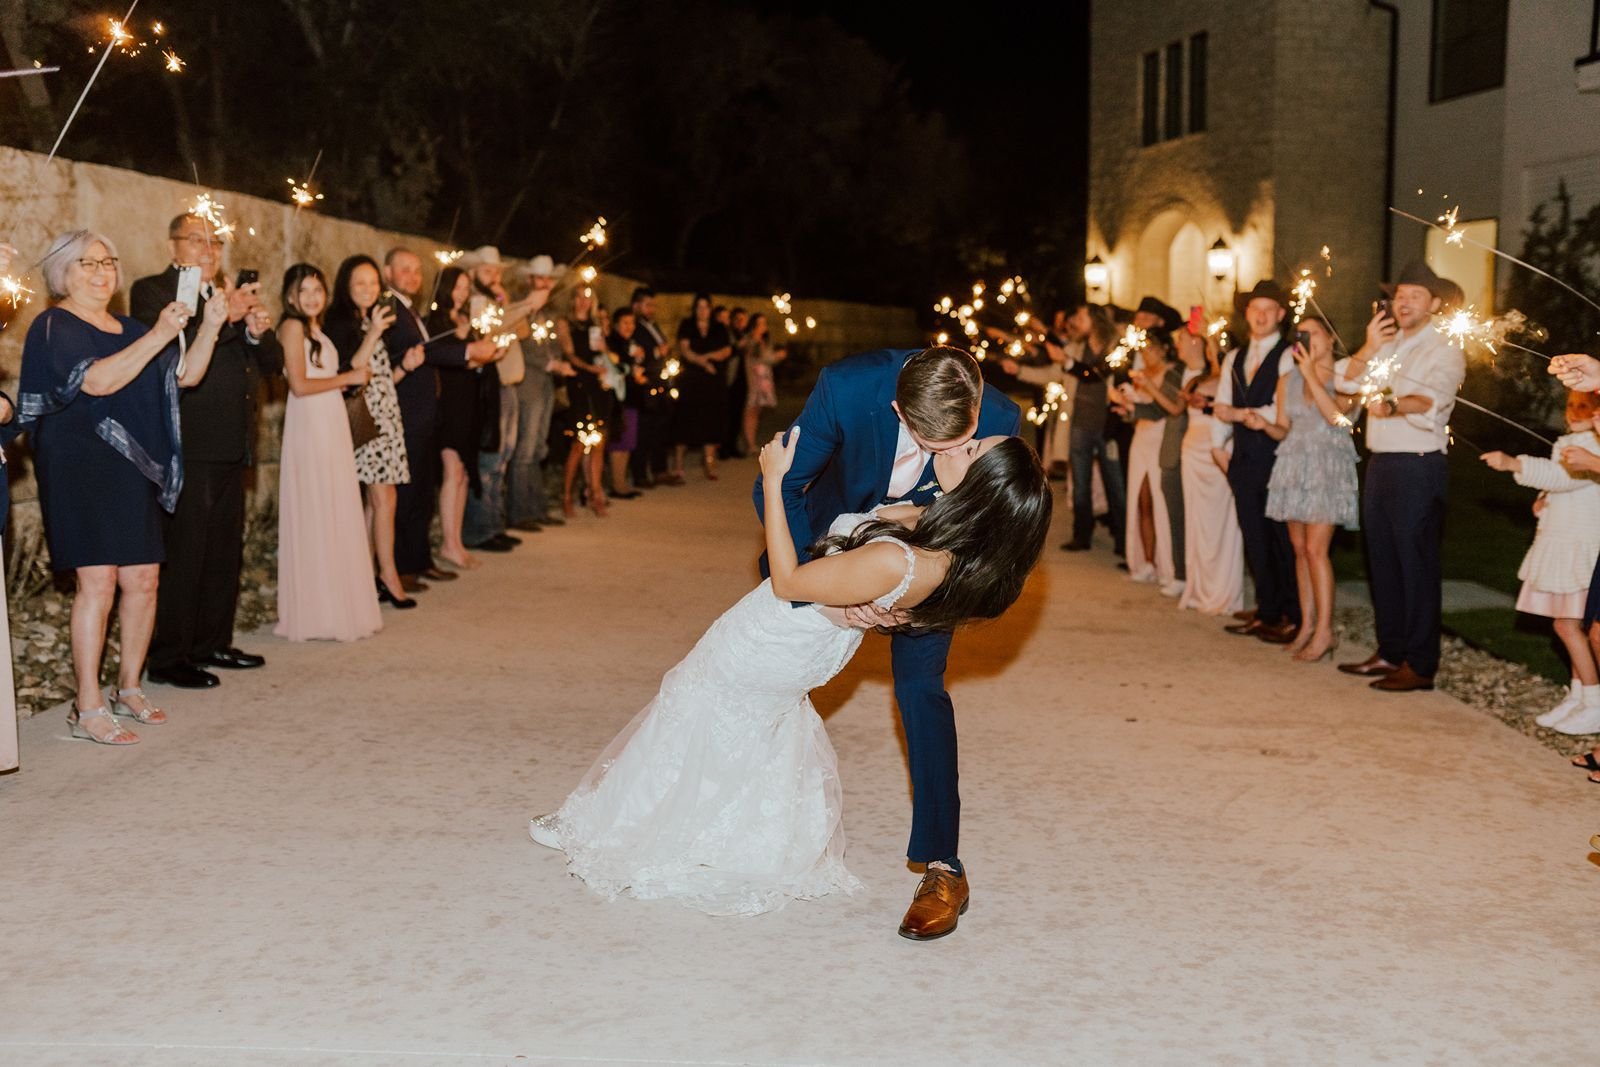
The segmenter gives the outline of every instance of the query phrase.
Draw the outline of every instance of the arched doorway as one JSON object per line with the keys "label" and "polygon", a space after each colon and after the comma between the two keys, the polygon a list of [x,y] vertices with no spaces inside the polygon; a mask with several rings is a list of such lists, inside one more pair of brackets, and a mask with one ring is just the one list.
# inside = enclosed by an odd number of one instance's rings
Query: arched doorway
{"label": "arched doorway", "polygon": [[1194,223],[1188,220],[1174,235],[1168,247],[1168,282],[1165,298],[1170,305],[1184,313],[1192,305],[1205,305],[1208,279],[1205,262],[1207,247],[1202,230]]}
{"label": "arched doorway", "polygon": [[1181,311],[1193,304],[1205,302],[1205,263],[1206,243],[1201,229],[1192,221],[1193,211],[1187,204],[1164,209],[1146,225],[1138,241],[1134,278],[1136,290],[1130,297],[1134,302],[1146,295],[1154,295]]}

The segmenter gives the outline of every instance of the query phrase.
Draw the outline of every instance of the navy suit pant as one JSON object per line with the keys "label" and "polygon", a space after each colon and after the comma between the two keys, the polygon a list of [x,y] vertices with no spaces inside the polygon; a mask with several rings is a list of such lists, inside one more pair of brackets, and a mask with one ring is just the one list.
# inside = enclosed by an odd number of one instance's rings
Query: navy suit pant
{"label": "navy suit pant", "polygon": [[1301,621],[1293,547],[1285,524],[1266,518],[1268,488],[1272,465],[1270,459],[1249,459],[1235,455],[1229,469],[1229,483],[1233,492],[1246,560],[1254,583],[1258,617],[1263,623],[1275,625],[1285,621],[1298,625]]}
{"label": "navy suit pant", "polygon": [[427,411],[403,412],[405,441],[411,481],[396,487],[395,557],[397,572],[415,576],[433,567],[430,531],[440,476],[440,453],[433,420]]}
{"label": "navy suit pant", "polygon": [[1440,660],[1442,582],[1441,564],[1442,534],[1448,482],[1448,463],[1443,452],[1425,453],[1373,453],[1369,459],[1362,510],[1379,656],[1391,663],[1409,665],[1418,675],[1433,677]]}
{"label": "navy suit pant", "polygon": [[907,855],[913,863],[924,863],[957,856],[960,809],[957,766],[957,738],[953,703],[945,688],[944,676],[952,637],[951,632],[925,631],[892,635],[891,654],[896,698],[906,739],[913,796],[913,820]]}

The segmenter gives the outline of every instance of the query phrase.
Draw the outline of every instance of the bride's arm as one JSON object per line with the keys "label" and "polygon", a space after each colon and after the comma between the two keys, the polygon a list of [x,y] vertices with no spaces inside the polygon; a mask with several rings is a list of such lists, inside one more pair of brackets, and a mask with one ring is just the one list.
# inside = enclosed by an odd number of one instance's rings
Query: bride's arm
{"label": "bride's arm", "polygon": [[801,565],[789,529],[782,487],[783,476],[792,464],[800,431],[796,428],[790,431],[786,444],[782,432],[763,448],[760,457],[764,483],[765,534],[773,592],[781,599],[843,607],[866,603],[895,589],[906,570],[903,550],[890,543],[869,544],[848,552],[822,556]]}

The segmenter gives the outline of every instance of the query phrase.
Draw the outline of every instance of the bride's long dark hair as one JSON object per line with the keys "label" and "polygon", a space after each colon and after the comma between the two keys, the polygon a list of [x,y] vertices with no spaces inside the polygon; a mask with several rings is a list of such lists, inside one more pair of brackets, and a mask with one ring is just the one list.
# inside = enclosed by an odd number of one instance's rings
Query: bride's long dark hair
{"label": "bride's long dark hair", "polygon": [[821,539],[810,550],[814,556],[832,550],[847,551],[866,545],[872,538],[888,535],[914,548],[950,554],[951,564],[942,582],[927,598],[907,611],[906,630],[952,630],[969,620],[998,618],[1019,596],[1026,578],[1039,559],[1051,523],[1052,497],[1043,467],[1033,449],[1019,437],[1007,437],[977,459],[955,489],[939,497],[923,511],[914,529],[880,519],[862,525],[850,533]]}

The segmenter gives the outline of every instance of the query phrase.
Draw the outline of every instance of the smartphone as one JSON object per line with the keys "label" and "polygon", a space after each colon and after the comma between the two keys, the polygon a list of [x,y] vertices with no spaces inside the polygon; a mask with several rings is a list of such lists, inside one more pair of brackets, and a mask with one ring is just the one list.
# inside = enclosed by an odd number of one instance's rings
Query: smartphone
{"label": "smartphone", "polygon": [[197,314],[199,310],[199,300],[201,281],[200,266],[179,266],[175,301],[186,304]]}
{"label": "smartphone", "polygon": [[1310,335],[1308,331],[1300,330],[1295,333],[1296,344],[1303,350],[1309,351],[1310,341]]}
{"label": "smartphone", "polygon": [[1203,335],[1206,325],[1203,307],[1199,305],[1191,305],[1186,326],[1188,332],[1192,335],[1198,336]]}
{"label": "smartphone", "polygon": [[385,290],[377,301],[377,305],[386,309],[393,314],[398,315],[398,301],[396,296],[392,290]]}
{"label": "smartphone", "polygon": [[259,272],[255,269],[241,269],[238,273],[236,284],[236,288],[242,288],[247,285],[259,282]]}
{"label": "smartphone", "polygon": [[1375,315],[1392,318],[1392,313],[1390,309],[1390,300],[1386,297],[1380,297],[1373,305]]}

